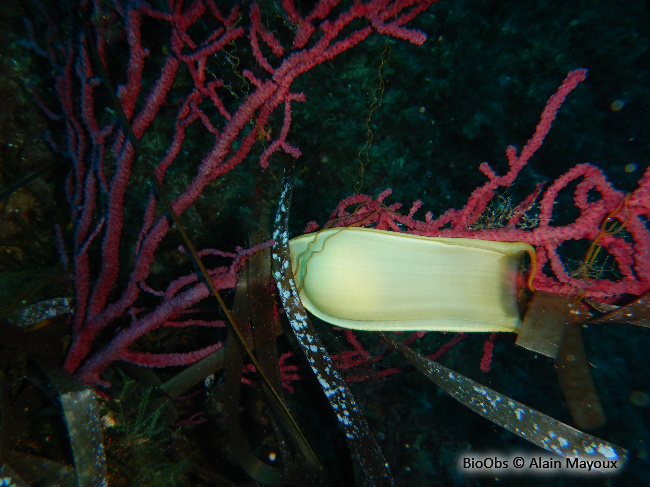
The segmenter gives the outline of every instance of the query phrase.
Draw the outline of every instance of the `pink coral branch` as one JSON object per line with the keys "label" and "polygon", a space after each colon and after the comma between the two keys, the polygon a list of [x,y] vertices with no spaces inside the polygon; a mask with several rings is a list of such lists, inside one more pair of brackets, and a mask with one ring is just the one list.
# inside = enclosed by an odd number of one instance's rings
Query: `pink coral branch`
{"label": "pink coral branch", "polygon": [[[100,373],[115,360],[126,360],[153,367],[189,362],[210,349],[184,354],[151,354],[133,351],[135,341],[161,326],[191,326],[201,324],[195,320],[174,320],[190,311],[209,294],[193,273],[174,277],[155,288],[148,282],[158,249],[172,228],[153,192],[139,208],[127,208],[130,193],[136,185],[136,153],[123,129],[98,101],[107,98],[90,47],[94,42],[112,81],[123,80],[116,90],[119,102],[137,139],[161,139],[163,155],[154,163],[157,179],[167,185],[171,170],[188,149],[187,133],[198,133],[207,148],[191,157],[197,161],[187,185],[174,193],[173,208],[179,216],[192,206],[208,186],[248,159],[254,146],[265,138],[267,146],[260,152],[259,165],[267,167],[277,151],[300,157],[300,149],[290,142],[293,102],[306,102],[306,96],[291,89],[296,77],[364,41],[373,31],[421,44],[426,36],[406,24],[436,0],[374,0],[342,6],[339,1],[319,0],[303,18],[291,0],[281,2],[287,17],[297,28],[285,46],[267,24],[259,6],[253,2],[245,9],[235,5],[226,10],[213,0],[170,0],[167,9],[136,1],[118,2],[112,7],[91,2],[86,13],[96,31],[89,39],[86,32],[76,32],[67,40],[58,42],[55,23],[51,22],[47,49],[36,42],[36,32],[28,21],[29,45],[50,63],[56,76],[54,85],[61,107],[46,112],[65,121],[67,135],[64,144],[71,167],[65,186],[74,225],[72,248],[76,299],[72,341],[64,367],[89,383],[100,383]],[[234,288],[241,265],[255,248],[229,255],[230,264],[209,270],[219,289]],[[253,54],[228,73],[222,72],[216,59],[221,55],[232,62],[235,52]],[[248,93],[234,94],[227,80],[234,75],[247,81]],[[162,46],[148,44],[147,32],[154,25]],[[280,130],[269,128],[278,110],[283,120]],[[120,56],[110,57],[124,47],[127,61],[120,67]],[[172,126],[167,139],[159,127]],[[97,21],[112,16],[113,24]]]}
{"label": "pink coral branch", "polygon": [[[341,201],[331,216],[328,225],[370,225],[380,229],[406,232],[428,236],[476,238],[499,241],[518,241],[530,243],[537,249],[536,264],[537,272],[532,283],[536,289],[562,294],[581,295],[604,300],[611,300],[627,294],[639,296],[650,290],[650,232],[647,226],[650,202],[650,169],[646,170],[635,191],[628,195],[614,188],[601,169],[590,164],[579,164],[567,171],[546,188],[539,185],[530,195],[517,205],[505,228],[473,228],[500,187],[507,188],[514,184],[518,175],[542,144],[564,100],[586,78],[586,70],[579,69],[569,73],[554,95],[547,102],[534,133],[517,157],[515,146],[509,146],[506,151],[510,171],[500,177],[485,162],[479,168],[488,178],[487,182],[473,191],[462,210],[449,209],[436,219],[428,212],[424,221],[414,219],[414,215],[421,205],[417,201],[406,215],[399,213],[396,205],[387,207],[382,203],[388,192],[384,192],[376,199],[363,195],[354,195]],[[593,240],[612,257],[621,276],[618,280],[595,278],[574,277],[569,271],[560,251],[561,244],[573,240]],[[572,204],[581,212],[574,221],[560,226],[553,224],[553,210],[560,193],[577,181]],[[538,223],[533,229],[519,226],[524,215],[536,206],[536,200],[539,208]],[[625,231],[615,235],[602,234],[602,227],[609,219],[617,221]]]}

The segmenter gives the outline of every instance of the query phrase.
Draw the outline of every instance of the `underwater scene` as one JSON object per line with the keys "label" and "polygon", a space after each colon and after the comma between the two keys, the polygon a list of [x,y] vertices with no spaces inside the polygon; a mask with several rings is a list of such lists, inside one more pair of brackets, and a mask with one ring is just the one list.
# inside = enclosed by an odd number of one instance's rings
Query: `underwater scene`
{"label": "underwater scene", "polygon": [[646,486],[650,473],[650,110],[650,4],[644,1],[348,0],[5,0],[0,6],[0,351],[0,484],[10,486],[392,486]]}

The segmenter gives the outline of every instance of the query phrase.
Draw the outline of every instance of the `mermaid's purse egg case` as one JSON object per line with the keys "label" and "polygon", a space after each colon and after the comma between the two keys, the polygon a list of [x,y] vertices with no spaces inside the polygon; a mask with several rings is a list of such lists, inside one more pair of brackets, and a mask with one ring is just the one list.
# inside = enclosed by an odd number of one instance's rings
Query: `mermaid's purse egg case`
{"label": "mermaid's purse egg case", "polygon": [[356,330],[389,331],[423,330],[434,331],[491,332],[520,332],[522,323],[517,301],[521,279],[520,270],[523,254],[527,253],[534,259],[534,248],[528,244],[519,242],[499,242],[462,238],[434,238],[365,228],[350,227],[330,229],[301,236],[290,241],[291,263],[302,304],[314,315],[331,324]]}

